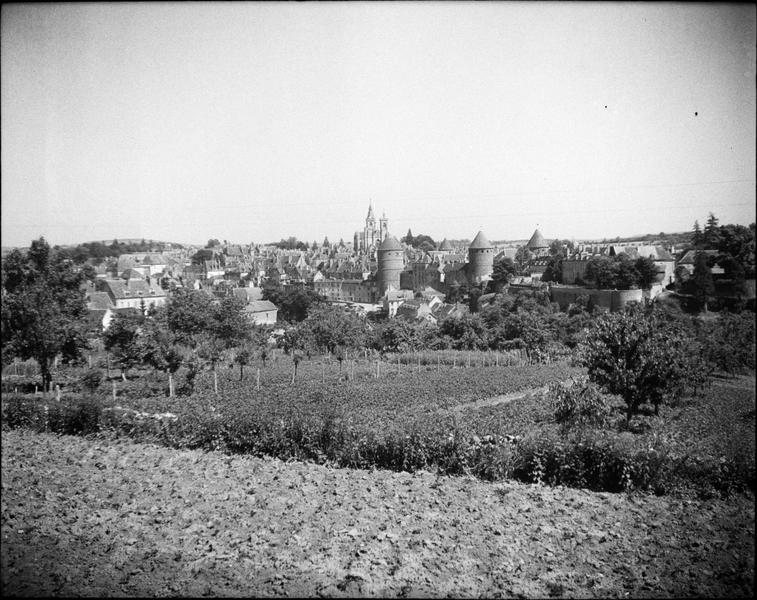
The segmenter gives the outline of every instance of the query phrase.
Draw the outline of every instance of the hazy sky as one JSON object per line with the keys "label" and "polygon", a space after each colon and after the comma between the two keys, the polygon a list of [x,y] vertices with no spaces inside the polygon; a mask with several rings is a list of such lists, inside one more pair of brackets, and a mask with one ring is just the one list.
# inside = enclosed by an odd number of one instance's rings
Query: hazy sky
{"label": "hazy sky", "polygon": [[481,227],[490,239],[527,239],[537,226],[547,238],[596,238],[688,230],[713,211],[723,224],[755,221],[755,5],[701,3],[351,3],[122,3],[2,5],[2,245],[24,245],[43,234],[52,245],[112,238],[144,238],[199,244],[211,237],[242,243],[275,241],[293,235],[305,241],[348,240],[363,226],[370,198],[379,216],[385,210],[392,234],[424,233],[436,238],[472,238]]}

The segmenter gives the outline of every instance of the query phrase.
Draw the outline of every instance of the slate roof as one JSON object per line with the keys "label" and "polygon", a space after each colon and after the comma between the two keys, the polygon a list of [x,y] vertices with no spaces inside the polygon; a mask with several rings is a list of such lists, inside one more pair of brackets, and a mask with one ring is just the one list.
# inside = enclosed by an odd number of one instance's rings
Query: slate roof
{"label": "slate roof", "polygon": [[255,287],[247,287],[243,288],[236,288],[231,291],[234,297],[242,300],[248,303],[254,301],[260,300],[262,295],[262,289]]}
{"label": "slate roof", "polygon": [[142,296],[146,297],[155,296],[165,296],[166,294],[164,290],[158,286],[151,286],[146,281],[139,279],[122,280],[118,279],[103,280],[104,284],[110,291],[114,299],[132,298]]}
{"label": "slate roof", "polygon": [[536,229],[527,244],[527,248],[531,249],[535,249],[548,248],[549,246],[538,229]]}
{"label": "slate roof", "polygon": [[454,249],[453,248],[450,242],[449,242],[446,237],[441,243],[439,247],[440,252],[441,251],[451,251]]}
{"label": "slate roof", "polygon": [[271,302],[267,300],[256,300],[249,302],[245,307],[246,312],[265,312],[269,311],[278,310],[276,306]]}
{"label": "slate roof", "polygon": [[88,303],[88,310],[100,310],[104,311],[110,308],[111,310],[114,306],[113,303],[109,295],[105,292],[90,292],[87,299]]}
{"label": "slate roof", "polygon": [[395,236],[391,236],[393,235],[388,235],[384,241],[381,244],[378,249],[383,251],[384,250],[402,250],[402,246]]}
{"label": "slate roof", "polygon": [[489,249],[493,247],[482,231],[480,230],[471,243],[469,247],[471,249]]}

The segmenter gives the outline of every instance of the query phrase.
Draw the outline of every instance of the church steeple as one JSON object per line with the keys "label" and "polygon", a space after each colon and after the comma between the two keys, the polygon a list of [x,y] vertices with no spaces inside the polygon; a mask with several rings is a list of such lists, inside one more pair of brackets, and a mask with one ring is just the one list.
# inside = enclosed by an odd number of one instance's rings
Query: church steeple
{"label": "church steeple", "polygon": [[375,222],[375,218],[373,210],[372,201],[373,200],[369,200],[369,209],[366,221],[367,224],[369,221]]}

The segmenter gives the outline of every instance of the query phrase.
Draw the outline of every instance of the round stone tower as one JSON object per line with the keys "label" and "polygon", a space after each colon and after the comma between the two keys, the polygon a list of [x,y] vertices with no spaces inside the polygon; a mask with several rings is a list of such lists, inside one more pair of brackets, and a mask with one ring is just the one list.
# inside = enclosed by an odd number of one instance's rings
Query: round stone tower
{"label": "round stone tower", "polygon": [[470,284],[476,284],[482,281],[490,279],[493,271],[494,252],[494,248],[482,231],[479,231],[469,247],[468,252],[469,265],[468,266],[468,279]]}
{"label": "round stone tower", "polygon": [[396,289],[400,289],[400,274],[404,267],[404,252],[402,246],[396,237],[388,234],[377,250],[378,268],[377,275],[378,293],[379,297],[383,296],[390,284]]}

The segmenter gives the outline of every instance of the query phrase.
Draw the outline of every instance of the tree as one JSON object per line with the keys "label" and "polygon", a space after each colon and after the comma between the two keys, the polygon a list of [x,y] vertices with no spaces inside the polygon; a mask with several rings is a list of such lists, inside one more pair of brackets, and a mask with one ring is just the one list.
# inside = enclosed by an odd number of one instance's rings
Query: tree
{"label": "tree", "polygon": [[214,255],[214,251],[210,249],[199,249],[191,258],[191,263],[194,265],[203,265],[207,261],[213,260]]}
{"label": "tree", "polygon": [[166,326],[179,343],[192,347],[195,345],[195,336],[207,331],[212,327],[213,311],[212,306],[213,298],[202,291],[191,291],[183,289],[177,289],[173,295],[166,301],[165,312]]}
{"label": "tree", "polygon": [[712,212],[710,212],[703,233],[703,241],[706,248],[711,249],[717,249],[721,242],[721,238],[720,229],[718,225],[718,220]]}
{"label": "tree", "polygon": [[694,270],[693,275],[690,281],[693,289],[693,295],[698,307],[706,313],[708,309],[708,300],[713,296],[715,289],[710,267],[708,263],[707,255],[702,252],[698,252],[695,257]]}
{"label": "tree", "polygon": [[516,273],[516,267],[512,259],[508,257],[505,257],[494,262],[492,275],[489,284],[489,291],[499,293],[504,286],[508,284]]}
{"label": "tree", "polygon": [[266,285],[263,289],[262,298],[270,301],[278,307],[279,311],[279,318],[284,321],[295,322],[303,321],[308,315],[311,308],[325,301],[323,297],[312,289],[302,286],[282,288],[281,286],[273,285]]}
{"label": "tree", "polygon": [[311,310],[308,316],[297,328],[303,343],[292,345],[293,349],[300,350],[316,350],[334,353],[339,348],[351,348],[355,349],[364,347],[366,334],[366,323],[363,319],[347,309],[342,307],[325,305],[318,305]]}
{"label": "tree", "polygon": [[660,403],[680,395],[687,382],[691,361],[699,355],[691,353],[687,343],[689,337],[678,321],[666,320],[657,307],[646,310],[638,305],[630,305],[625,311],[617,313],[605,313],[592,323],[581,349],[581,360],[588,370],[590,380],[601,386],[605,392],[621,395],[626,405],[626,422],[639,411],[641,404],[647,401],[653,404],[658,415]]}
{"label": "tree", "polygon": [[488,348],[488,335],[486,326],[480,315],[476,314],[466,314],[456,317],[449,317],[442,320],[439,325],[439,335],[448,337],[452,342],[453,348],[463,350],[482,350]]}
{"label": "tree", "polygon": [[54,255],[45,239],[41,237],[32,242],[26,257],[17,250],[11,251],[2,264],[2,350],[3,360],[12,357],[37,360],[42,376],[43,389],[46,394],[51,382],[51,368],[55,359],[60,354],[64,360],[75,360],[86,346],[87,312],[83,292],[81,288],[82,274],[74,271],[72,265]]}
{"label": "tree", "polygon": [[704,240],[701,228],[697,219],[694,224],[691,239],[691,245],[696,249],[702,249],[704,245]]}
{"label": "tree", "polygon": [[423,347],[423,343],[421,327],[424,326],[402,319],[392,319],[385,324],[380,332],[380,350],[387,352],[410,352],[419,350]]}
{"label": "tree", "polygon": [[532,252],[524,245],[518,248],[515,255],[514,262],[517,268],[518,274],[523,274],[529,262],[532,260],[533,256]]}
{"label": "tree", "polygon": [[113,355],[122,372],[122,379],[127,380],[127,371],[142,362],[142,349],[138,340],[141,326],[144,321],[144,316],[137,310],[128,310],[116,314],[103,334],[104,348]]}
{"label": "tree", "polygon": [[220,241],[217,239],[212,238],[214,239],[209,239],[206,245],[206,248],[213,248],[217,246],[220,246]]}
{"label": "tree", "polygon": [[165,319],[165,309],[161,306],[151,319],[145,319],[138,340],[142,361],[168,374],[169,382],[169,398],[174,396],[173,374],[179,369],[185,358],[186,351],[177,341],[175,337],[168,329]]}
{"label": "tree", "polygon": [[549,282],[562,283],[562,266],[563,256],[560,254],[553,254],[550,258],[540,279],[545,282]]}
{"label": "tree", "polygon": [[478,301],[482,294],[482,290],[478,287],[472,287],[469,292],[468,303],[469,309],[472,314],[478,312]]}
{"label": "tree", "polygon": [[634,263],[634,267],[638,275],[638,283],[642,289],[650,289],[653,283],[657,280],[658,274],[657,267],[652,259],[647,257],[639,257]]}

